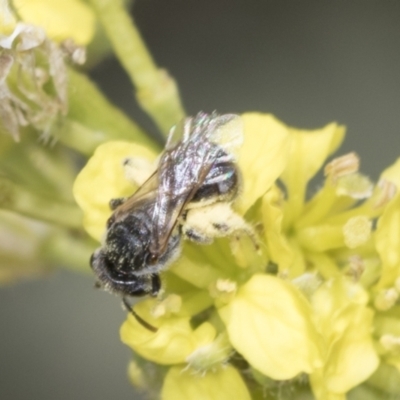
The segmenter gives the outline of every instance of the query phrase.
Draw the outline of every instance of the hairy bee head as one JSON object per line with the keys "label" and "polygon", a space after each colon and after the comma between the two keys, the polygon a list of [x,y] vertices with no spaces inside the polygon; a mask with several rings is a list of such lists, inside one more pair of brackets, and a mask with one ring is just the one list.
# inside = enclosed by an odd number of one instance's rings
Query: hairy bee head
{"label": "hairy bee head", "polygon": [[180,235],[173,235],[169,240],[166,251],[158,258],[153,255],[149,249],[151,234],[149,227],[133,215],[132,215],[119,222],[115,222],[109,227],[103,247],[96,250],[91,257],[90,264],[101,286],[111,292],[125,296],[142,296],[147,294],[156,295],[160,288],[155,276],[178,257],[180,250]]}

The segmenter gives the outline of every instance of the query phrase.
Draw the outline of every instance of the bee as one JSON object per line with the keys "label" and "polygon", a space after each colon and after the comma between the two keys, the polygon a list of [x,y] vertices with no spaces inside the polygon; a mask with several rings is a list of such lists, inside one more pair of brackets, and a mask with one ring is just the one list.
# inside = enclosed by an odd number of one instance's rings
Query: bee
{"label": "bee", "polygon": [[[103,245],[93,253],[90,263],[100,285],[107,290],[122,296],[124,303],[138,319],[141,323],[150,328],[146,323],[129,308],[126,298],[146,295],[157,296],[161,289],[160,273],[179,257],[183,238],[202,244],[212,243],[214,238],[229,235],[237,230],[243,230],[253,236],[253,230],[242,218],[232,210],[231,204],[239,194],[240,184],[240,175],[236,162],[236,152],[243,140],[242,123],[240,116],[229,114],[223,115],[200,113],[196,116],[187,118],[171,129],[164,150],[159,159],[156,170],[139,188],[131,197],[111,200],[110,205],[113,213],[107,222],[107,229]],[[124,164],[129,169],[129,158]]]}

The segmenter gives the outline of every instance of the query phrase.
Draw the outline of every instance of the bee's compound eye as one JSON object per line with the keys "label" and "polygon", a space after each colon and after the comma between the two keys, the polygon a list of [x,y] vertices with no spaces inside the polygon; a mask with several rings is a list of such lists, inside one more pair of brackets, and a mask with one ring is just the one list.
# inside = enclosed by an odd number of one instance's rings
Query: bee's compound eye
{"label": "bee's compound eye", "polygon": [[159,258],[155,255],[150,253],[148,255],[147,253],[146,260],[146,264],[149,265],[153,265],[157,263],[158,259]]}

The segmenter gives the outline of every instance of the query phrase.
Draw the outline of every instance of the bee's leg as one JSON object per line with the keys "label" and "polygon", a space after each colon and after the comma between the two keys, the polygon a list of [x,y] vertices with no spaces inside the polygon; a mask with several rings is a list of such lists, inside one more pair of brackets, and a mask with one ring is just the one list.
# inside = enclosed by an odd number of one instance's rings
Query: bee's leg
{"label": "bee's leg", "polygon": [[153,174],[157,167],[157,163],[152,162],[145,158],[141,157],[126,157],[122,163],[126,179],[135,185],[140,186]]}
{"label": "bee's leg", "polygon": [[229,203],[223,202],[201,207],[188,210],[186,218],[182,225],[182,234],[188,239],[200,243],[207,244],[212,243],[213,239],[217,237],[221,237],[230,236],[239,232],[244,232],[249,236],[257,251],[259,248],[259,242],[256,234],[252,226],[245,221],[240,215],[233,211]]}
{"label": "bee's leg", "polygon": [[151,293],[149,293],[153,296],[157,296],[160,291],[161,287],[161,280],[158,274],[153,274],[151,278]]}
{"label": "bee's leg", "polygon": [[153,332],[157,332],[159,330],[158,329],[150,324],[137,314],[129,303],[126,297],[123,297],[122,300],[123,304],[127,311],[129,311],[142,326],[149,330]]}
{"label": "bee's leg", "polygon": [[185,223],[182,227],[182,233],[186,239],[187,239],[199,244],[211,244],[213,241],[213,237],[210,237],[206,235],[202,229],[197,229],[199,228],[195,226],[191,226]]}
{"label": "bee's leg", "polygon": [[119,198],[111,199],[109,202],[109,206],[112,211],[113,211],[119,206],[124,203],[127,199],[127,197],[123,197]]}

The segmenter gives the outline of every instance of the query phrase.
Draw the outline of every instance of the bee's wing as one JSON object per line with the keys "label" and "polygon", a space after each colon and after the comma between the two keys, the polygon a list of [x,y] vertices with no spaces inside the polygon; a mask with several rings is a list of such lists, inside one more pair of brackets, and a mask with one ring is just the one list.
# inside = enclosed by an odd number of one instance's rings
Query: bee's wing
{"label": "bee's wing", "polygon": [[200,113],[194,118],[188,118],[172,129],[167,141],[166,148],[160,159],[158,170],[158,190],[156,202],[154,207],[153,224],[153,240],[150,246],[150,251],[157,256],[161,255],[165,249],[170,235],[185,207],[191,200],[203,183],[216,160],[221,157],[221,149],[225,154],[223,158],[227,161],[235,159],[234,151],[242,144],[242,128],[240,116],[232,115],[226,115],[218,116],[214,113],[210,115]]}
{"label": "bee's wing", "polygon": [[126,214],[132,211],[132,209],[139,207],[142,205],[150,206],[151,203],[155,203],[157,199],[158,183],[158,175],[156,170],[144,183],[144,184],[139,187],[135,193],[131,196],[114,211],[114,216],[116,221],[123,219]]}
{"label": "bee's wing", "polygon": [[235,156],[237,150],[243,142],[243,123],[240,116],[233,114],[217,115],[215,112],[209,115],[204,113],[200,113],[195,117],[189,117],[182,120],[170,130],[165,148],[166,152],[171,150],[186,143],[195,142],[198,140],[206,140],[219,145],[230,155]]}
{"label": "bee's wing", "polygon": [[242,118],[240,116],[233,114],[226,114],[212,118],[213,114],[212,113],[207,136],[207,140],[218,145],[218,146],[224,150],[232,161],[236,160],[238,151],[243,142],[243,130],[244,130]]}

